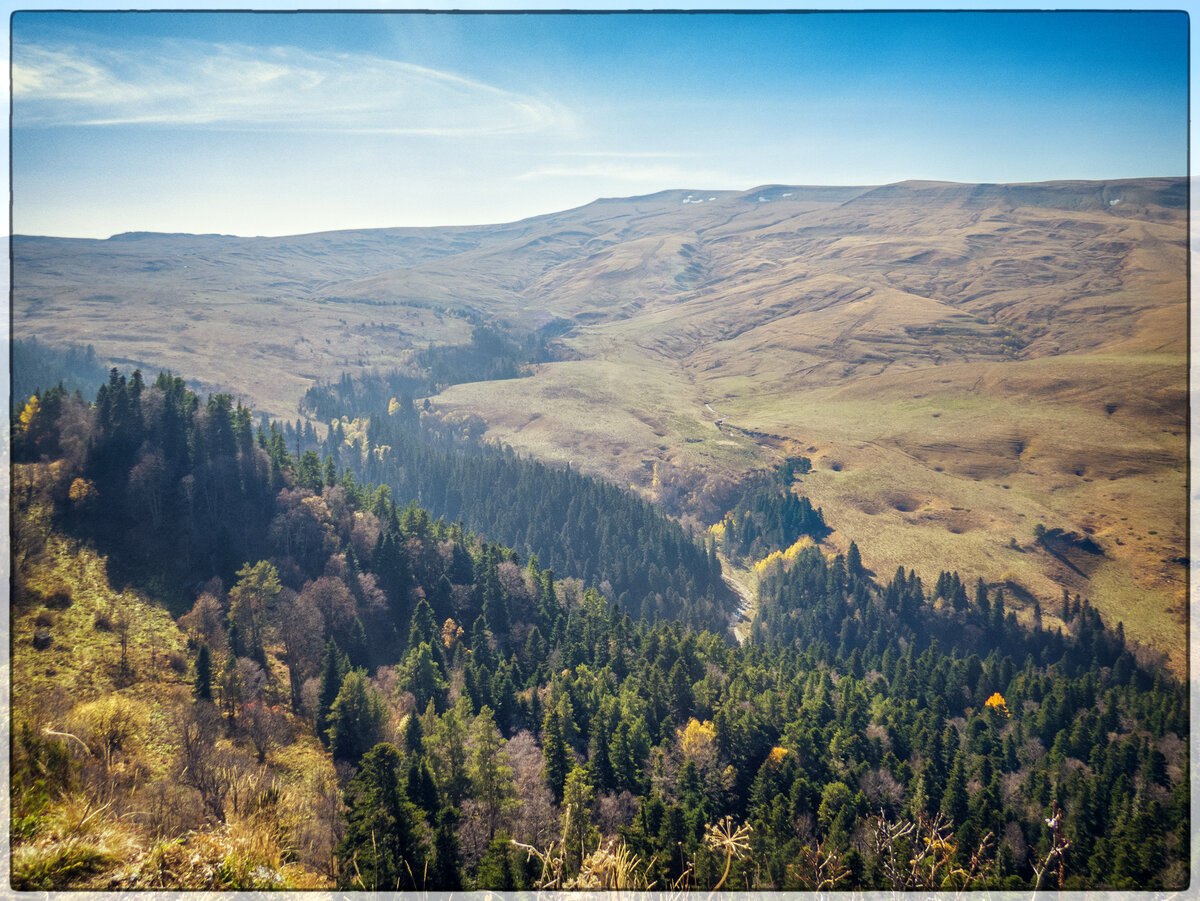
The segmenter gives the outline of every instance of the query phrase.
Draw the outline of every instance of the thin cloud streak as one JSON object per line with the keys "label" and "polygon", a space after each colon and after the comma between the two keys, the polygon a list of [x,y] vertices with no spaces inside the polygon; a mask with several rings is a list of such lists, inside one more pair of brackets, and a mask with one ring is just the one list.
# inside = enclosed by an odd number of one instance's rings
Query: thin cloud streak
{"label": "thin cloud streak", "polygon": [[[627,182],[667,185],[724,184],[728,177],[712,171],[701,171],[666,165],[649,166],[632,162],[625,165],[614,163],[588,163],[576,165],[551,166],[529,171],[517,176],[518,180],[529,181],[547,179],[567,179],[572,178],[605,179]],[[622,158],[635,160],[639,158],[631,156]]]}
{"label": "thin cloud streak", "polygon": [[570,126],[570,113],[545,102],[445,72],[377,57],[332,53],[314,53],[288,47],[256,48],[234,44],[212,44],[190,41],[164,41],[133,53],[92,46],[44,46],[16,43],[13,49],[13,125],[24,127],[144,125],[299,131],[448,136],[526,134]]}

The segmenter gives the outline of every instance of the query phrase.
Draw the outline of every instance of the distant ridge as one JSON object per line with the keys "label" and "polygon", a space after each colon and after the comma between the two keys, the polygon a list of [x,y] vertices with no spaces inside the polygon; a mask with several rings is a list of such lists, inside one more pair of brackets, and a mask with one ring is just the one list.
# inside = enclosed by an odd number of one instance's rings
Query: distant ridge
{"label": "distant ridge", "polygon": [[856,202],[871,202],[891,204],[910,202],[919,198],[944,203],[958,202],[971,207],[986,207],[997,203],[1018,206],[1030,206],[1069,210],[1100,210],[1122,203],[1142,206],[1155,205],[1171,209],[1186,209],[1188,201],[1187,178],[1163,177],[1146,179],[1127,179],[1096,181],[1055,181],[1035,183],[1002,184],[982,183],[978,184],[926,181],[905,181],[872,189],[856,198]]}
{"label": "distant ridge", "polygon": [[765,184],[748,190],[672,188],[641,195],[599,198],[580,206],[508,222],[434,226],[391,226],[341,229],[276,236],[247,236],[223,233],[127,231],[102,239],[13,234],[15,240],[78,241],[101,240],[114,243],[131,243],[155,239],[190,240],[224,240],[268,243],[303,238],[324,239],[336,236],[370,236],[392,240],[411,239],[437,233],[465,237],[539,225],[622,206],[629,212],[668,211],[677,207],[791,201],[797,203],[839,204],[846,203],[892,204],[918,202],[960,205],[975,208],[992,205],[1029,206],[1068,210],[1102,210],[1121,204],[1180,210],[1188,208],[1188,180],[1186,176],[1096,180],[1064,180],[1024,183],[970,183],[913,179],[882,185],[813,185]]}
{"label": "distant ridge", "polygon": [[112,235],[106,240],[115,242],[144,240],[150,238],[172,237],[179,238],[235,238],[240,236],[221,233],[194,233],[184,232],[164,233],[148,231],[132,231]]}

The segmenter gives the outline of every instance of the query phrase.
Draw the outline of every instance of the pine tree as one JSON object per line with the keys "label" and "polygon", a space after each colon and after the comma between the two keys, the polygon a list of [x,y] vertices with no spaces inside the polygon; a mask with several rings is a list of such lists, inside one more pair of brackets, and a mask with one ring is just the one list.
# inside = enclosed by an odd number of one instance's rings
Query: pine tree
{"label": "pine tree", "polygon": [[561,723],[556,709],[552,708],[546,714],[542,728],[543,751],[545,759],[545,780],[554,797],[555,804],[562,804],[563,792],[570,765],[570,753],[563,736]]}
{"label": "pine tree", "polygon": [[330,708],[328,732],[330,750],[335,759],[354,763],[380,740],[386,716],[386,709],[382,699],[367,683],[363,673],[358,670],[351,670],[346,676],[337,697]]}
{"label": "pine tree", "polygon": [[462,876],[459,863],[460,851],[457,833],[457,811],[453,808],[443,808],[437,815],[437,820],[432,843],[433,856],[426,879],[426,888],[433,891],[456,891],[462,888]]}
{"label": "pine tree", "polygon": [[346,646],[346,655],[350,665],[356,668],[369,669],[369,646],[365,628],[360,618],[355,617]]}
{"label": "pine tree", "polygon": [[418,709],[423,709],[432,700],[439,711],[445,709],[445,692],[447,685],[434,662],[430,646],[427,642],[422,641],[410,651],[400,669],[402,687],[413,694]]}
{"label": "pine tree", "polygon": [[197,700],[211,701],[212,697],[211,688],[212,672],[211,653],[207,644],[201,643],[198,650],[195,666],[195,674],[193,690]]}
{"label": "pine tree", "polygon": [[410,761],[407,774],[406,787],[407,797],[422,811],[432,823],[441,807],[435,782],[427,761],[420,757],[412,757]]}
{"label": "pine tree", "polygon": [[415,648],[423,641],[432,648],[437,642],[438,634],[435,617],[432,609],[425,597],[421,597],[414,610],[412,618],[412,624],[409,635],[409,648]]}
{"label": "pine tree", "polygon": [[857,577],[863,574],[863,569],[860,552],[856,542],[851,541],[846,558],[846,568],[849,575],[853,577]]}
{"label": "pine tree", "polygon": [[[467,702],[465,698],[460,698],[459,703],[437,719],[432,731],[426,733],[425,745],[429,751],[429,757],[436,770],[439,788],[451,806],[457,807],[468,793],[470,787],[467,772],[468,754],[466,744],[467,739],[465,722]],[[427,709],[427,714],[433,712]]]}
{"label": "pine tree", "polygon": [[318,694],[315,729],[317,736],[328,746],[329,742],[328,738],[329,716],[331,708],[341,689],[348,667],[334,639],[330,638],[327,642],[322,662]]}
{"label": "pine tree", "polygon": [[424,872],[420,822],[414,806],[407,798],[401,783],[402,763],[398,752],[391,744],[376,744],[362,756],[358,773],[351,781],[346,793],[346,832],[336,854],[342,863],[340,881],[341,888],[374,891],[396,891],[420,888],[420,875]]}
{"label": "pine tree", "polygon": [[514,793],[511,768],[504,746],[505,742],[497,730],[491,709],[485,706],[476,717],[471,730],[471,756],[468,771],[473,797],[481,803],[483,817],[487,827],[489,840],[494,837],[504,811],[511,805]]}
{"label": "pine tree", "polygon": [[942,810],[956,827],[965,825],[969,811],[966,783],[961,754],[955,760],[942,799]]}
{"label": "pine tree", "polygon": [[414,711],[406,717],[403,733],[405,752],[411,757],[424,757],[423,729],[420,716]]}
{"label": "pine tree", "polygon": [[599,834],[591,822],[591,809],[595,793],[587,768],[576,764],[566,778],[562,802],[563,841],[568,857],[574,868],[578,868]]}
{"label": "pine tree", "polygon": [[475,886],[478,892],[510,892],[520,888],[516,879],[517,873],[511,855],[511,838],[505,833],[499,833],[491,839],[476,871]]}

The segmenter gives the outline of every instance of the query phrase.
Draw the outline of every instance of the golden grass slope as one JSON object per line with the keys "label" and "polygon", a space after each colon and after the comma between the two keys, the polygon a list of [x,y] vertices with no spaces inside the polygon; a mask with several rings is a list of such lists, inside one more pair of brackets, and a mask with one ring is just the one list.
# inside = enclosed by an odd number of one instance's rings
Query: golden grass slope
{"label": "golden grass slope", "polygon": [[[227,735],[218,738],[217,753],[226,755],[231,798],[241,793],[241,806],[228,798],[222,821],[205,821],[191,790],[180,783],[180,720],[192,703],[191,657],[185,637],[166,611],[152,600],[110,586],[103,557],[47,532],[43,551],[13,561],[19,572],[11,625],[11,683],[14,769],[11,874],[13,888],[24,891],[186,889],[228,890],[329,888],[332,880],[317,871],[304,848],[325,783],[335,785],[332,762],[310,734],[272,748],[257,768]],[[70,784],[52,787],[44,797],[17,775],[27,757],[22,736],[26,730],[37,738],[60,742],[72,759]],[[26,534],[38,524],[38,511],[19,506],[17,523]],[[120,636],[122,617],[130,622],[123,666]]]}

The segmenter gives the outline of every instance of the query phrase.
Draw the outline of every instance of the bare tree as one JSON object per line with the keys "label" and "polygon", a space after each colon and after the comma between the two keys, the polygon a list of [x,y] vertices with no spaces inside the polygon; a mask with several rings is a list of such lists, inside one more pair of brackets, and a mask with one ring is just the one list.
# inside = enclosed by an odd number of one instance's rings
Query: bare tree
{"label": "bare tree", "polygon": [[230,786],[224,756],[218,749],[216,741],[220,723],[220,716],[211,704],[201,702],[180,708],[177,712],[176,726],[180,744],[177,762],[177,779],[198,791],[206,813],[214,819],[224,822],[225,816],[224,802]]}
{"label": "bare tree", "polygon": [[249,740],[255,750],[257,763],[261,765],[265,763],[267,753],[273,748],[290,740],[290,729],[286,719],[278,709],[259,700],[255,700],[244,705],[239,721],[241,733]]}
{"label": "bare tree", "polygon": [[559,813],[554,807],[553,796],[544,779],[544,756],[536,740],[530,732],[522,730],[508,742],[506,749],[513,772],[515,790],[518,803],[511,813],[509,821],[510,832],[516,841],[542,848],[558,833]]}
{"label": "bare tree", "polygon": [[283,658],[288,670],[292,711],[299,712],[302,708],[302,690],[306,679],[313,677],[318,669],[322,647],[323,619],[312,598],[284,588],[276,606],[275,615],[275,632],[283,646]]}
{"label": "bare tree", "polygon": [[990,867],[993,860],[994,841],[990,832],[982,837],[965,866],[957,863],[959,848],[954,839],[952,823],[940,812],[932,817],[920,814],[916,822],[904,821],[891,822],[882,814],[874,820],[871,837],[871,848],[881,862],[885,876],[895,891],[933,891],[964,890]]}
{"label": "bare tree", "polygon": [[121,678],[125,678],[131,675],[128,659],[128,648],[133,622],[133,618],[128,606],[126,603],[117,611],[114,624],[121,650],[120,669]]}
{"label": "bare tree", "polygon": [[627,789],[619,793],[607,793],[599,797],[597,804],[597,825],[603,836],[616,836],[620,828],[628,826],[632,823],[637,814],[639,807],[639,801]]}
{"label": "bare tree", "polygon": [[304,585],[297,602],[306,605],[310,605],[320,613],[323,622],[322,645],[331,635],[345,631],[353,622],[355,615],[355,604],[354,597],[341,579],[328,576],[322,576]]}

